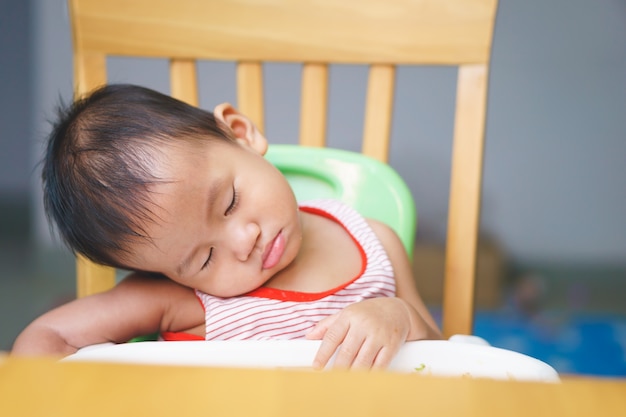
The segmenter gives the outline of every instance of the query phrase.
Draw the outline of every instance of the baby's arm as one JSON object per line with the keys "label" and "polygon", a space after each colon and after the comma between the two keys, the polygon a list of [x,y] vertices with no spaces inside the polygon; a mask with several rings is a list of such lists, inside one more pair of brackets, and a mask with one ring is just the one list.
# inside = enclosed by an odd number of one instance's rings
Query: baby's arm
{"label": "baby's arm", "polygon": [[370,220],[370,224],[382,243],[391,261],[394,270],[397,297],[384,297],[366,300],[349,306],[337,314],[320,321],[308,337],[312,339],[322,339],[322,343],[314,361],[314,367],[323,367],[336,351],[335,367],[365,367],[384,368],[389,364],[405,340],[434,339],[441,339],[441,334],[435,322],[420,297],[413,278],[411,265],[405,249],[395,232],[387,226],[379,222]]}
{"label": "baby's arm", "polygon": [[411,328],[406,340],[441,339],[442,335],[435,321],[422,300],[420,296],[413,276],[413,272],[411,262],[401,241],[395,232],[390,228],[382,223],[370,220],[370,224],[383,244],[393,265],[396,284],[396,291],[397,297],[403,300],[407,304],[410,320],[411,318]]}
{"label": "baby's arm", "polygon": [[106,292],[78,299],[56,308],[37,318],[20,333],[13,346],[12,355],[43,355],[66,356],[85,346],[107,342],[119,343],[127,341],[134,337],[150,334],[162,330],[182,330],[192,328],[204,319],[202,310],[195,297],[193,290],[181,286],[167,279],[136,274],[132,274],[115,287]]}

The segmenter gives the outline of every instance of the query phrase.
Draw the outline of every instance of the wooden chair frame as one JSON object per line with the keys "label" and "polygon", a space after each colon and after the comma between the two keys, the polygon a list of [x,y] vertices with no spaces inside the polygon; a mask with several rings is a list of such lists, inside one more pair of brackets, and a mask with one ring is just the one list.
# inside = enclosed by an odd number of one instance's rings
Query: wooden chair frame
{"label": "wooden chair frame", "polygon": [[[453,144],[443,305],[443,330],[445,335],[472,333],[477,241],[479,226],[485,121],[489,64],[497,0],[383,0],[379,1],[335,0],[210,1],[206,0],[69,0],[74,50],[74,63],[76,94],[81,95],[106,82],[106,57],[112,55],[169,58],[170,62],[172,96],[198,106],[196,60],[224,60],[237,62],[237,106],[263,130],[264,122],[262,78],[262,62],[303,62],[300,144],[312,146],[325,146],[326,112],[329,63],[369,64],[362,153],[386,162],[388,155],[396,65],[458,65],[457,92]],[[100,267],[79,256],[77,263],[78,297],[109,289],[115,284],[115,272],[110,268]]]}

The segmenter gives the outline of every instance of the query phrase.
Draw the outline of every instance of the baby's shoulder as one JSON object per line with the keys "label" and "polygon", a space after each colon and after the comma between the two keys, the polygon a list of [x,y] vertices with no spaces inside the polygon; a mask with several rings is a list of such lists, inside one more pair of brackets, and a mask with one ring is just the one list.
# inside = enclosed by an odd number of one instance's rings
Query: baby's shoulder
{"label": "baby's shoulder", "polygon": [[385,223],[375,219],[367,218],[366,221],[374,233],[378,238],[386,251],[404,250],[402,242],[397,234],[390,226]]}

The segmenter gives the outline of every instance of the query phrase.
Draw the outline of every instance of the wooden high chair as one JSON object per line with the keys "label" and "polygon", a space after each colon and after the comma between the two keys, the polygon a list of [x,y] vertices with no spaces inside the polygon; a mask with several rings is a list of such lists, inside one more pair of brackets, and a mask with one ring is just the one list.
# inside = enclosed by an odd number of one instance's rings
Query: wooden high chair
{"label": "wooden high chair", "polygon": [[[198,105],[196,60],[224,60],[237,62],[237,107],[263,130],[264,120],[262,81],[262,62],[302,62],[302,84],[300,145],[323,147],[325,142],[327,96],[329,64],[369,64],[369,71],[362,153],[386,163],[388,155],[396,65],[443,65],[458,66],[457,96],[453,144],[443,308],[443,330],[445,335],[472,333],[474,286],[481,192],[482,164],[489,62],[497,0],[182,0],[69,0],[73,38],[76,94],[81,95],[106,82],[106,57],[111,55],[170,58],[172,96],[192,104]],[[78,295],[83,296],[108,289],[115,284],[115,271],[110,268],[98,266],[80,257],[77,262]]]}

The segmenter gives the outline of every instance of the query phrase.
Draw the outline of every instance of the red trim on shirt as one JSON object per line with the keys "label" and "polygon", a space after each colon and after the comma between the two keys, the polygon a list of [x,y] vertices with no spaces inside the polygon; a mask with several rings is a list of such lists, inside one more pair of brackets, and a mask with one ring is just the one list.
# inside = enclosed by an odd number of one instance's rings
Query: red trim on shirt
{"label": "red trim on shirt", "polygon": [[321,216],[331,220],[343,227],[349,235],[357,247],[361,257],[361,268],[358,274],[348,281],[336,287],[326,291],[314,293],[285,290],[265,287],[260,287],[250,292],[243,295],[284,301],[302,302],[319,300],[329,295],[333,294],[349,285],[361,276],[365,271],[367,264],[367,260],[365,251],[363,247],[346,227],[343,222],[339,221],[335,216],[321,209],[313,207],[300,207],[299,210]]}
{"label": "red trim on shirt", "polygon": [[165,341],[204,341],[205,339],[204,337],[184,332],[161,332],[161,338]]}

